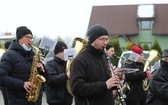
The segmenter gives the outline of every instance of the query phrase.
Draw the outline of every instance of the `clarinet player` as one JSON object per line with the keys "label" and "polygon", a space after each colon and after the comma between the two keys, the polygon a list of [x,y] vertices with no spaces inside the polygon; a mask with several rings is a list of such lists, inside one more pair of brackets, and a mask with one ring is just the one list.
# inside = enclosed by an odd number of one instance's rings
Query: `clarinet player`
{"label": "clarinet player", "polygon": [[88,44],[84,50],[76,56],[71,65],[70,72],[71,77],[70,80],[71,88],[73,93],[75,97],[75,105],[114,105],[114,102],[112,92],[112,87],[118,87],[120,82],[120,79],[116,76],[110,77],[110,70],[108,70],[107,66],[107,62],[105,56],[104,49],[106,46],[108,41],[109,35],[108,31],[107,30],[104,26],[99,24],[94,24],[87,32],[88,40]]}
{"label": "clarinet player", "polygon": [[[16,29],[16,39],[13,40],[10,45],[7,52],[4,53],[1,59],[0,66],[0,85],[5,88],[7,93],[8,99],[8,105],[41,105],[42,101],[42,89],[40,90],[40,94],[38,100],[35,102],[29,102],[26,97],[27,93],[29,93],[31,92],[33,83],[28,80],[30,76],[31,69],[33,64],[32,64],[34,56],[35,53],[31,47],[32,39],[33,39],[33,35],[30,29],[29,29],[25,26],[21,26]],[[37,69],[41,75],[42,75],[47,78],[47,73],[44,68],[43,64],[39,62],[40,63],[35,64],[35,69],[37,66]]]}

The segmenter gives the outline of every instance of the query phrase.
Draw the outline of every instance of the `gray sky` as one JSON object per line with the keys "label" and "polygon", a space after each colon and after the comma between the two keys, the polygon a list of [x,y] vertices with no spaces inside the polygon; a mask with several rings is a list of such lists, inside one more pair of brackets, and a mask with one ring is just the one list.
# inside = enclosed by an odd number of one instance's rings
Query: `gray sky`
{"label": "gray sky", "polygon": [[56,38],[59,36],[63,38],[68,37],[80,37],[84,38],[88,25],[91,12],[92,6],[97,5],[116,5],[137,4],[143,4],[164,3],[168,3],[168,0],[0,0],[0,33],[7,32],[5,31],[11,32],[14,34],[17,27],[22,25],[26,26],[32,30],[33,34],[38,35],[38,37],[41,37],[46,36],[50,38]]}

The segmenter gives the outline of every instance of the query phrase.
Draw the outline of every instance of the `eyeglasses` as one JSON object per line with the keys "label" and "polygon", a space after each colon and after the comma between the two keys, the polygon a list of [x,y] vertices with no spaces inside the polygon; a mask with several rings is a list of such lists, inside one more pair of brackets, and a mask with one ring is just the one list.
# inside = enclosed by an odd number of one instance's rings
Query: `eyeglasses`
{"label": "eyeglasses", "polygon": [[109,41],[108,37],[107,39],[103,38],[99,38],[97,39],[103,42],[108,42]]}
{"label": "eyeglasses", "polygon": [[33,37],[31,36],[23,36],[27,39],[31,39],[32,41]]}

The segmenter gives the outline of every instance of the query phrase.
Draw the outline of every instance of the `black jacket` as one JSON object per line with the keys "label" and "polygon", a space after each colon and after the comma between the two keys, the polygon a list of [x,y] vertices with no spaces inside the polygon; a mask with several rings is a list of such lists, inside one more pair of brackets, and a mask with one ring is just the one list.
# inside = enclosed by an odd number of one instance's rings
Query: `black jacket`
{"label": "black jacket", "polygon": [[[27,93],[25,89],[24,88],[24,82],[27,81],[28,81],[30,75],[31,67],[32,63],[31,65],[33,59],[34,53],[31,49],[31,51],[25,51],[16,40],[14,40],[9,47],[7,53],[6,51],[2,57],[0,64],[0,85],[7,89],[8,101],[9,105],[35,105],[32,103],[27,101],[26,97],[26,93]],[[40,92],[39,101],[37,101],[38,104],[38,102],[40,103],[42,96],[42,91]],[[40,74],[44,76],[47,77],[47,73],[45,72]],[[38,105],[40,105],[39,103]]]}
{"label": "black jacket", "polygon": [[106,84],[106,79],[107,81],[110,77],[110,72],[107,68],[107,65],[104,53],[103,52],[96,49],[93,46],[89,45],[80,53],[79,53],[73,61],[71,65],[70,72],[71,70],[70,76],[71,74],[70,82],[73,94],[75,95],[75,105],[113,105],[113,102],[112,91],[110,88],[108,91]]}
{"label": "black jacket", "polygon": [[143,72],[144,65],[145,64],[136,62],[130,61],[127,62],[129,63],[126,63],[124,67],[128,68],[132,68],[139,69],[139,71],[131,73],[126,74],[126,78],[125,81],[129,84],[130,88],[130,90],[127,90],[126,93],[126,100],[137,101],[144,99],[146,99],[147,95],[147,91],[144,91],[142,87],[142,81],[146,78],[146,74],[147,73]]}
{"label": "black jacket", "polygon": [[66,84],[68,77],[67,79],[66,70],[66,62],[62,60],[55,56],[54,55],[54,59],[51,61],[47,62],[46,67],[48,71],[49,75],[49,77],[47,83],[46,90],[47,102],[48,104],[61,105],[71,105],[72,103],[72,97],[68,92],[66,88]]}
{"label": "black jacket", "polygon": [[155,71],[152,76],[149,83],[149,87],[147,99],[147,105],[167,105],[168,103],[168,63],[164,61],[161,60],[161,67],[159,69],[155,70]]}

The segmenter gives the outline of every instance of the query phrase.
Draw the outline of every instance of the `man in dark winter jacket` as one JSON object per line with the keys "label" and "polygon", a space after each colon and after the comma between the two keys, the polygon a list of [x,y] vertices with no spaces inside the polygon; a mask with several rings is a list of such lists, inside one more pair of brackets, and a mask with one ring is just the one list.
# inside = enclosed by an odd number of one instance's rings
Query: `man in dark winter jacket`
{"label": "man in dark winter jacket", "polygon": [[34,64],[32,64],[36,49],[35,51],[31,46],[31,44],[33,36],[31,31],[25,26],[21,26],[17,28],[16,33],[16,40],[13,40],[10,45],[8,49],[3,55],[1,59],[0,66],[0,85],[5,88],[7,93],[8,99],[8,105],[41,105],[42,95],[42,91],[40,91],[40,94],[38,100],[35,102],[29,102],[26,97],[28,96],[28,92],[29,94],[32,90],[32,88],[34,85],[30,80],[29,82],[30,74],[33,65],[35,69],[37,66],[37,69],[39,73],[40,74],[47,78],[47,71],[46,73],[43,65],[38,58],[38,56],[35,60]]}
{"label": "man in dark winter jacket", "polygon": [[47,61],[46,67],[49,74],[49,77],[47,83],[46,89],[47,103],[50,105],[71,105],[72,103],[72,97],[68,91],[67,91],[66,87],[66,83],[67,81],[70,77],[70,72],[69,70],[66,74],[66,62],[64,60],[64,49],[67,49],[67,45],[63,42],[62,41],[58,41],[55,47],[54,53],[55,53],[54,59],[48,62]]}
{"label": "man in dark winter jacket", "polygon": [[165,49],[163,52],[162,57],[160,61],[160,67],[156,70],[155,71],[152,75],[149,82],[149,88],[147,98],[147,105],[168,105],[168,49]]}
{"label": "man in dark winter jacket", "polygon": [[76,56],[71,65],[70,71],[71,79],[70,77],[71,90],[75,97],[75,105],[113,105],[114,103],[112,92],[112,87],[120,86],[119,85],[120,80],[119,80],[118,76],[116,76],[110,77],[110,70],[108,70],[106,56],[105,58],[104,50],[105,49],[108,42],[109,35],[108,32],[105,27],[99,24],[95,24],[97,25],[94,25],[89,29],[87,33],[88,39],[88,44],[85,49]]}

